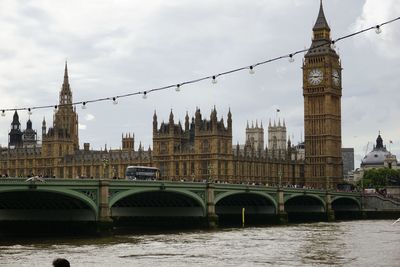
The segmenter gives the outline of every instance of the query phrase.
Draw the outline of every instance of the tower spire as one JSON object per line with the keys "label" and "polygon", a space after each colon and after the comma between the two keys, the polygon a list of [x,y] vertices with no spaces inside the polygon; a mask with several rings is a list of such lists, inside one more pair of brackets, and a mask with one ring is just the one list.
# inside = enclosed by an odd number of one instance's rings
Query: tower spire
{"label": "tower spire", "polygon": [[[314,26],[312,30],[313,30],[313,36],[312,43],[310,49],[306,52],[306,57],[314,55],[320,55],[328,53],[335,55],[336,55],[336,53],[334,49],[330,46],[331,42],[330,31],[331,31],[326,19],[324,12],[322,0],[320,2],[320,6],[318,15]],[[321,47],[322,45],[323,49],[313,49],[316,47]]]}
{"label": "tower spire", "polygon": [[322,0],[320,2],[320,7],[318,16],[315,24],[313,28],[313,31],[315,31],[323,29],[330,31],[330,28],[327,22],[324,12],[323,7]]}
{"label": "tower spire", "polygon": [[70,87],[68,73],[67,61],[65,61],[64,79],[60,93],[60,97],[59,101],[60,105],[67,104],[72,104],[72,93]]}
{"label": "tower spire", "polygon": [[68,84],[69,83],[68,78],[68,74],[67,61],[65,61],[65,65],[64,78],[64,84]]}

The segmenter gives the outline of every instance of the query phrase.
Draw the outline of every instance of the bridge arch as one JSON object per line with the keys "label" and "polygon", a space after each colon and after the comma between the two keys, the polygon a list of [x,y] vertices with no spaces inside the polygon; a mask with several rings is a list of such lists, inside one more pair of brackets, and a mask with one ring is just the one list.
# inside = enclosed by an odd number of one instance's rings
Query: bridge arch
{"label": "bridge arch", "polygon": [[275,209],[277,209],[277,203],[274,197],[267,193],[261,192],[223,192],[225,193],[218,194],[215,198],[215,204],[216,204],[221,200],[225,198],[233,195],[242,194],[247,194],[260,196],[267,199],[272,203]]}
{"label": "bridge arch", "polygon": [[285,207],[285,211],[288,213],[321,213],[326,211],[326,204],[325,202],[320,196],[312,194],[306,194],[302,193],[304,194],[296,194],[290,195],[285,197],[284,205]]}
{"label": "bridge arch", "polygon": [[333,210],[336,211],[360,211],[361,209],[361,204],[359,200],[353,197],[343,196],[339,196],[334,198],[333,199],[331,205]]}
{"label": "bridge arch", "polygon": [[148,189],[131,189],[119,193],[110,199],[111,216],[116,217],[136,216],[159,217],[205,217],[206,213],[206,208],[205,201],[198,195],[190,191],[184,190],[166,189],[162,190]]}
{"label": "bridge arch", "polygon": [[215,207],[217,215],[226,214],[237,214],[242,212],[242,208],[245,208],[246,214],[263,214],[272,215],[277,213],[277,203],[275,199],[267,193],[259,192],[226,192],[218,195],[215,199]]}
{"label": "bridge arch", "polygon": [[14,220],[67,221],[96,221],[98,217],[98,209],[97,204],[90,198],[84,194],[70,189],[62,189],[62,190],[50,188],[43,189],[39,188],[31,189],[8,188],[0,190],[0,209],[0,220]]}

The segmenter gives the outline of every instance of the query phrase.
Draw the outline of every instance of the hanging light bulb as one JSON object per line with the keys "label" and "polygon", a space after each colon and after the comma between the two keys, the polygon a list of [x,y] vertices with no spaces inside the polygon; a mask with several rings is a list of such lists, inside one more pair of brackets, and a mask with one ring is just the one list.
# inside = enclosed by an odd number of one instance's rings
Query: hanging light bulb
{"label": "hanging light bulb", "polygon": [[289,57],[289,62],[292,63],[295,61],[295,60],[292,54],[290,54]]}
{"label": "hanging light bulb", "polygon": [[86,106],[86,102],[82,102],[82,109],[86,109],[87,107]]}
{"label": "hanging light bulb", "polygon": [[251,74],[255,74],[255,71],[253,66],[250,66],[249,69],[249,73]]}
{"label": "hanging light bulb", "polygon": [[335,50],[336,49],[336,45],[334,40],[332,40],[331,43],[331,49]]}
{"label": "hanging light bulb", "polygon": [[113,100],[113,104],[116,105],[118,104],[117,98],[115,97],[113,97],[112,100]]}
{"label": "hanging light bulb", "polygon": [[212,83],[215,84],[217,83],[216,76],[212,76]]}
{"label": "hanging light bulb", "polygon": [[376,25],[375,29],[376,28],[375,30],[376,34],[380,34],[382,31],[381,27],[379,26],[381,25]]}
{"label": "hanging light bulb", "polygon": [[54,109],[57,110],[58,108],[57,104],[56,106],[55,104]]}
{"label": "hanging light bulb", "polygon": [[32,113],[31,108],[28,108],[28,114],[31,115],[32,115]]}
{"label": "hanging light bulb", "polygon": [[145,99],[147,99],[147,92],[145,91],[144,90],[142,98]]}
{"label": "hanging light bulb", "polygon": [[4,117],[5,117],[6,113],[5,115],[5,110],[2,110],[1,116]]}
{"label": "hanging light bulb", "polygon": [[175,90],[176,92],[180,92],[181,89],[180,88],[181,85],[179,84],[177,84]]}

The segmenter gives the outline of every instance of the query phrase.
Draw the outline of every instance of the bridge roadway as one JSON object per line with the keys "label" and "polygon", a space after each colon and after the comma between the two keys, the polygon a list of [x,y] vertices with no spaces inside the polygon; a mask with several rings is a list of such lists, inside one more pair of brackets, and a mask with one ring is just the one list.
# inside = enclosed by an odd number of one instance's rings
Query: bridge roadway
{"label": "bridge roadway", "polygon": [[195,183],[191,182],[109,180],[79,179],[52,179],[27,181],[27,178],[0,178],[0,222],[25,221],[93,222],[105,225],[128,218],[132,221],[136,218],[152,218],[156,220],[164,218],[172,218],[176,220],[188,218],[197,218],[202,220],[207,227],[217,227],[218,219],[229,218],[234,218],[241,222],[242,209],[245,208],[245,218],[252,218],[257,217],[267,220],[271,219],[283,223],[295,215],[313,216],[317,215],[321,218],[327,220],[334,220],[336,215],[343,213],[359,214],[362,210],[362,199],[360,193],[330,191],[311,189],[285,188],[234,184]]}

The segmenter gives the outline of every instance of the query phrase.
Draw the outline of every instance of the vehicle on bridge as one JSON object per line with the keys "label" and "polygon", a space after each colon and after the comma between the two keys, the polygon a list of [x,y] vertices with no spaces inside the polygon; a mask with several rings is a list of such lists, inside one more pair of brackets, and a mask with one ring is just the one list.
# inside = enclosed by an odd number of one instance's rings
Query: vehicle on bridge
{"label": "vehicle on bridge", "polygon": [[159,180],[161,176],[161,174],[159,169],[155,167],[139,166],[127,166],[125,174],[125,178],[128,180],[148,180],[146,181],[153,180]]}

